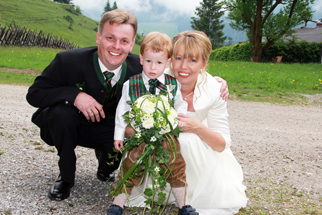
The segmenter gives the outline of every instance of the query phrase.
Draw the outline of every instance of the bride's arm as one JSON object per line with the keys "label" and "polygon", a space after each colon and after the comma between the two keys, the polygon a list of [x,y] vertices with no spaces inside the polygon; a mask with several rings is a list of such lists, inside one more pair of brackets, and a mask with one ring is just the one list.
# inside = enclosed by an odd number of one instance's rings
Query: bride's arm
{"label": "bride's arm", "polygon": [[204,125],[200,122],[188,116],[183,114],[179,114],[180,121],[178,126],[182,127],[183,132],[189,132],[194,133],[197,135],[215,151],[216,151],[220,152],[224,150],[226,146],[226,142],[224,137],[221,134],[214,131],[210,129]]}

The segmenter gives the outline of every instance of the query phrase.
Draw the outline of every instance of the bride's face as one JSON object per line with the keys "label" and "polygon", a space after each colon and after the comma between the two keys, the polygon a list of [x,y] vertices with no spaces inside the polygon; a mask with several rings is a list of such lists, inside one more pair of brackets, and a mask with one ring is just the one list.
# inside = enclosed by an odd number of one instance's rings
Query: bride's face
{"label": "bride's face", "polygon": [[200,72],[205,66],[205,64],[201,58],[197,60],[195,53],[192,58],[184,58],[184,46],[180,45],[178,48],[176,55],[173,58],[172,65],[174,76],[183,86],[188,85],[195,85],[196,81],[197,81],[198,75]]}

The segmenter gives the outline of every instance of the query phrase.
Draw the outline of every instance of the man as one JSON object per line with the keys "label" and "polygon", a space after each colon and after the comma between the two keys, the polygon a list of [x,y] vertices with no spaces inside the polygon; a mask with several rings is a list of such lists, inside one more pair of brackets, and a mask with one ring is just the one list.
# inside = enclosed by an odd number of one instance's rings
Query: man
{"label": "man", "polygon": [[[95,149],[96,154],[99,164],[97,174],[97,178],[102,181],[107,181],[119,164],[116,160],[113,167],[106,164],[111,161],[107,155],[113,154],[114,130],[114,116],[118,100],[121,96],[122,84],[130,77],[143,71],[137,55],[131,54],[137,29],[137,20],[128,10],[114,10],[104,14],[100,22],[96,42],[98,46],[71,50],[59,53],[28,90],[27,101],[32,105],[39,108],[32,117],[32,121],[41,128],[41,138],[48,144],[56,147],[60,158],[59,163],[60,175],[51,187],[48,195],[50,199],[59,201],[68,198],[71,188],[74,184],[76,165],[76,158],[74,150],[78,145]],[[106,71],[114,73],[110,86],[103,74]]]}
{"label": "man", "polygon": [[[122,85],[129,77],[142,72],[142,68],[138,55],[130,53],[133,47],[137,30],[137,21],[133,14],[123,9],[117,9],[105,13],[100,21],[96,41],[98,47],[90,47],[65,51],[57,54],[55,58],[43,72],[29,89],[26,98],[31,105],[39,108],[33,115],[32,120],[40,129],[41,138],[48,144],[56,147],[60,158],[58,164],[60,173],[57,179],[50,188],[48,195],[50,199],[58,201],[68,198],[70,194],[70,189],[74,184],[76,165],[75,149],[77,145],[95,149],[98,165],[97,178],[102,181],[113,180],[110,175],[119,166],[119,162],[115,160],[113,166],[106,165],[112,161],[107,154],[116,155],[113,151],[114,133],[114,117],[117,104],[122,94]],[[223,79],[224,96],[227,100],[228,92],[226,83]]]}

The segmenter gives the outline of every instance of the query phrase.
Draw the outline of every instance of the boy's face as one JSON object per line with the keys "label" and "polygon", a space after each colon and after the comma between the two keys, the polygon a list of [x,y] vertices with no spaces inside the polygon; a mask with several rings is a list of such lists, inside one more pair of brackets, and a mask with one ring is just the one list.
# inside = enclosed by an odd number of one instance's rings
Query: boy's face
{"label": "boy's face", "polygon": [[155,79],[162,75],[164,72],[165,68],[167,68],[171,60],[172,59],[167,57],[168,54],[162,51],[160,52],[154,52],[150,49],[146,49],[148,50],[145,50],[143,55],[140,55],[140,63],[142,64],[144,73],[151,79]]}

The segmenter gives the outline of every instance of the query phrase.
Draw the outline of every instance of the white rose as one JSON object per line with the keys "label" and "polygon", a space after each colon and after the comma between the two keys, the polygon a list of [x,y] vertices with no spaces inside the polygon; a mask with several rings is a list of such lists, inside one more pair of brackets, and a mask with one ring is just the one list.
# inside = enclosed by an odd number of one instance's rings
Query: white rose
{"label": "white rose", "polygon": [[155,104],[149,101],[150,100],[145,100],[142,105],[141,107],[142,111],[148,114],[152,114],[155,110]]}
{"label": "white rose", "polygon": [[140,97],[134,102],[136,103],[138,108],[140,108],[141,105],[145,98],[144,97],[144,96]]}
{"label": "white rose", "polygon": [[147,117],[143,120],[142,121],[142,125],[145,129],[149,129],[153,127],[154,123],[154,121],[153,117]]}
{"label": "white rose", "polygon": [[[170,103],[169,105],[168,100],[166,96],[161,95],[160,98],[161,96],[161,100],[158,101],[157,107],[164,112],[164,108],[165,107],[165,109],[169,109],[170,107]],[[164,106],[163,108],[163,103],[164,105]]]}
{"label": "white rose", "polygon": [[164,95],[160,95],[160,97],[164,102],[168,103],[168,97]]}
{"label": "white rose", "polygon": [[174,126],[175,119],[176,119],[178,115],[175,109],[173,108],[170,109],[170,114],[168,115],[168,119],[172,126],[173,124]]}

